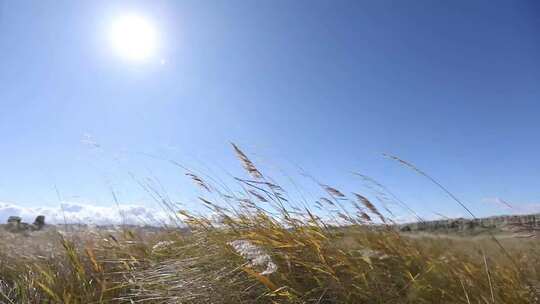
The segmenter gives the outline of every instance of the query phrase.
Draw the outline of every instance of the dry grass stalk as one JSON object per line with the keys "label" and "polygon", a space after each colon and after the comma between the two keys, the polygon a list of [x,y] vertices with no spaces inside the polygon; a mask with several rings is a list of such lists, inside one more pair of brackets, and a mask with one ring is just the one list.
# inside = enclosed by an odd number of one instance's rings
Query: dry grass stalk
{"label": "dry grass stalk", "polygon": [[369,211],[378,216],[383,223],[386,223],[386,219],[371,202],[365,197],[357,193],[353,193],[357,200],[359,202],[366,207]]}
{"label": "dry grass stalk", "polygon": [[193,173],[189,172],[185,174],[185,175],[191,178],[196,184],[197,185],[202,188],[209,192],[211,192],[210,187],[206,184],[202,178]]}
{"label": "dry grass stalk", "polygon": [[235,152],[237,156],[241,161],[245,170],[252,176],[257,179],[259,179],[263,178],[263,176],[250,159],[240,150],[238,146],[237,146],[233,143],[231,143]]}

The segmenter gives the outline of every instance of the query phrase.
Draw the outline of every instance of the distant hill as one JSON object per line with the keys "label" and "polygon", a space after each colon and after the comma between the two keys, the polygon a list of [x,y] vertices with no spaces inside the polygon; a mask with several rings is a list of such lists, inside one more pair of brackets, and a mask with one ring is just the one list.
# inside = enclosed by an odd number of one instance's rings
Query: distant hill
{"label": "distant hill", "polygon": [[504,215],[473,219],[462,218],[427,221],[401,224],[396,227],[402,232],[418,232],[441,233],[455,233],[472,234],[484,232],[489,230],[495,232],[517,232],[532,231],[536,229],[540,229],[540,214],[530,214],[526,215]]}

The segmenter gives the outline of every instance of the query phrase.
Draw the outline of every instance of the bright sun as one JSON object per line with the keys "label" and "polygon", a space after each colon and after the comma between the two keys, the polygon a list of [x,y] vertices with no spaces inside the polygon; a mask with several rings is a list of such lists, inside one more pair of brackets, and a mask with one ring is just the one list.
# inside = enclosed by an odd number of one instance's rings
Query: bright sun
{"label": "bright sun", "polygon": [[157,34],[155,29],[151,23],[145,18],[135,15],[126,15],[115,20],[112,25],[110,33],[110,40],[115,51],[122,57],[129,60],[140,61],[148,58],[155,53],[157,46]]}

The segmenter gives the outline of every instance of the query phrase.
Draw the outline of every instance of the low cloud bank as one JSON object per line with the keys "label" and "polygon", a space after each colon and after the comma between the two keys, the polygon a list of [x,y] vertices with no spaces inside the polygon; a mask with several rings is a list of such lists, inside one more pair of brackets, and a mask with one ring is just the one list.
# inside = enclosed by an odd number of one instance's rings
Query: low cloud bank
{"label": "low cloud bank", "polygon": [[124,224],[139,225],[149,225],[158,226],[171,222],[170,214],[156,208],[151,208],[140,205],[125,205],[104,207],[87,204],[73,203],[63,203],[56,207],[26,207],[13,204],[0,202],[0,223],[6,223],[8,216],[20,216],[25,222],[32,222],[37,215],[45,215],[47,223],[62,224],[60,223],[79,224],[112,225]]}

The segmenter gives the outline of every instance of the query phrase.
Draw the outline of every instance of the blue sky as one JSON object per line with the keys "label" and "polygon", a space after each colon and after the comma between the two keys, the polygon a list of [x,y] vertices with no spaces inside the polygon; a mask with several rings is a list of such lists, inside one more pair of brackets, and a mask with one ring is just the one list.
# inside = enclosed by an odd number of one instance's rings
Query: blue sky
{"label": "blue sky", "polygon": [[[111,205],[110,187],[117,189],[121,202],[150,204],[149,199],[128,176],[157,176],[176,199],[189,201],[190,185],[178,169],[143,154],[172,158],[196,166],[206,165],[217,171],[241,172],[228,143],[235,142],[267,168],[282,167],[293,176],[299,166],[329,184],[357,191],[361,184],[348,173],[358,170],[381,181],[420,212],[454,215],[464,213],[433,186],[411,172],[380,156],[385,151],[416,163],[466,200],[478,215],[504,212],[488,202],[498,197],[530,209],[540,202],[537,189],[540,179],[538,132],[540,128],[540,5],[535,1],[102,1],[0,1],[0,200],[28,207],[59,205],[55,185],[65,201],[82,201],[100,206]],[[107,35],[114,18],[133,12],[149,19],[159,31],[160,48],[151,60],[141,63],[128,62],[113,54]],[[84,143],[87,136],[100,145],[99,149]]]}

